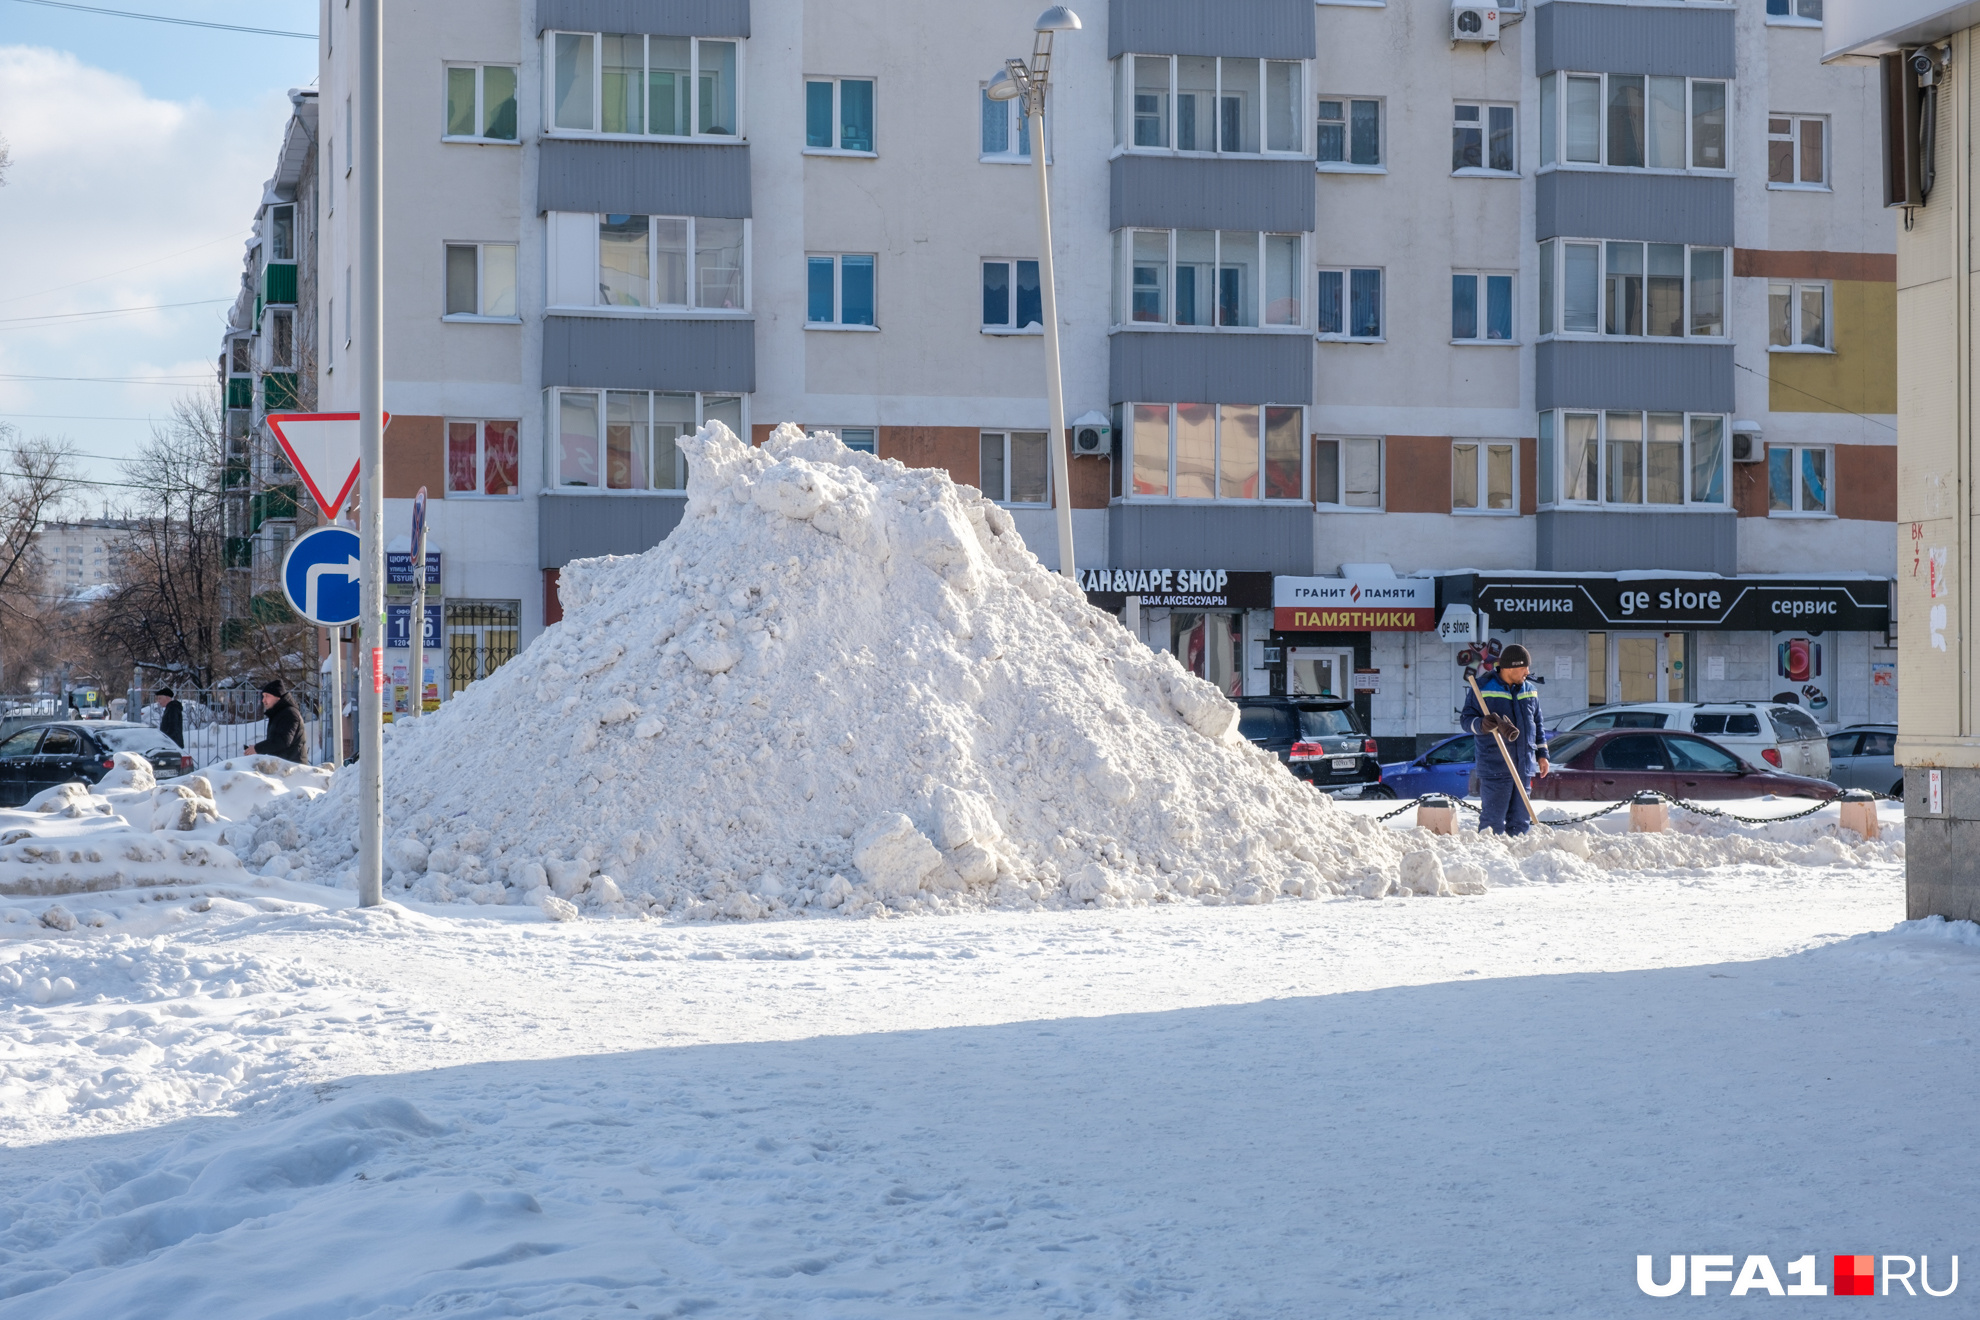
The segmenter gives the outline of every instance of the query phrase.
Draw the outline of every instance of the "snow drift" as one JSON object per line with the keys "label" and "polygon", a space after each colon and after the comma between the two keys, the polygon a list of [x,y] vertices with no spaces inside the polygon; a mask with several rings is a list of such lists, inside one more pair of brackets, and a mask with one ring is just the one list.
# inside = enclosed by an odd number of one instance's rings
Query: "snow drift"
{"label": "snow drift", "polygon": [[[1404,841],[1338,808],[1236,735],[1237,709],[1211,686],[1142,644],[1027,551],[1005,510],[941,473],[878,459],[787,425],[755,449],[715,423],[685,441],[691,473],[685,517],[667,541],[645,554],[573,562],[560,579],[565,617],[518,657],[431,716],[394,728],[387,739],[388,890],[426,900],[529,901],[745,918],[816,907],[860,911],[1198,898],[1238,902],[1348,892],[1399,863]],[[264,825],[262,834],[290,836],[287,870],[351,883],[357,777],[340,776],[325,796]]]}

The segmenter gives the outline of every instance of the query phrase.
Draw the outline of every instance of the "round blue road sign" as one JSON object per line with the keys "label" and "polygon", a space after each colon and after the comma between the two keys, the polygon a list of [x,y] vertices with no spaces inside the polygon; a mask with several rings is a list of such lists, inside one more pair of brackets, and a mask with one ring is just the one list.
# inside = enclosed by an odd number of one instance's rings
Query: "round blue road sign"
{"label": "round blue road sign", "polygon": [[357,623],[361,610],[359,538],[355,532],[331,525],[312,530],[293,543],[284,561],[282,578],[285,595],[294,609],[309,621],[329,628]]}

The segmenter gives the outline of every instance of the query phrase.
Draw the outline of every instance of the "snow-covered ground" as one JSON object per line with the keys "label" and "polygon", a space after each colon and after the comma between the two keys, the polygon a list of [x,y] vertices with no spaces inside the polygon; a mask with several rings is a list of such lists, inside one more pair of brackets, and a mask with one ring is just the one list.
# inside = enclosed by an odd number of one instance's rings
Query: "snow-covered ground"
{"label": "snow-covered ground", "polygon": [[679,1316],[1611,1316],[1680,1305],[1714,1311],[1747,1299],[1654,1301],[1636,1290],[1635,1256],[1686,1252],[1797,1256],[1887,1252],[1972,1259],[1979,1160],[1958,1116],[1980,1060],[1980,937],[1970,925],[1903,924],[1901,864],[1840,850],[1829,863],[1593,871],[1467,896],[761,923],[551,922],[535,907],[351,909],[348,893],[262,876],[64,896],[73,931],[40,925],[45,896],[0,900],[0,1317]]}

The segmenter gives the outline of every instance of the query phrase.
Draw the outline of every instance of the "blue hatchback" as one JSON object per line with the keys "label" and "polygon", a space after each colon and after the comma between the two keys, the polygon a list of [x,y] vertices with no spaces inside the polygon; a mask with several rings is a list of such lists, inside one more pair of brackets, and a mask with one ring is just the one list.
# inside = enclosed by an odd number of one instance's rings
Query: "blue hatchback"
{"label": "blue hatchback", "polygon": [[1459,797],[1467,796],[1475,760],[1477,740],[1472,734],[1460,734],[1434,745],[1422,756],[1412,761],[1391,763],[1381,766],[1381,783],[1399,798],[1417,798],[1433,793]]}

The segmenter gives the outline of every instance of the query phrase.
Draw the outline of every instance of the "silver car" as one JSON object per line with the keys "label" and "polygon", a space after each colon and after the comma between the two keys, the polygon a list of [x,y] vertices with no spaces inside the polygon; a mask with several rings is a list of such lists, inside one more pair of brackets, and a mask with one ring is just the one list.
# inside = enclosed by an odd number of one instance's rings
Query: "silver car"
{"label": "silver car", "polygon": [[1894,746],[1898,726],[1890,724],[1851,725],[1828,738],[1831,768],[1828,778],[1843,788],[1859,788],[1900,798],[1903,790],[1903,769],[1894,763]]}

